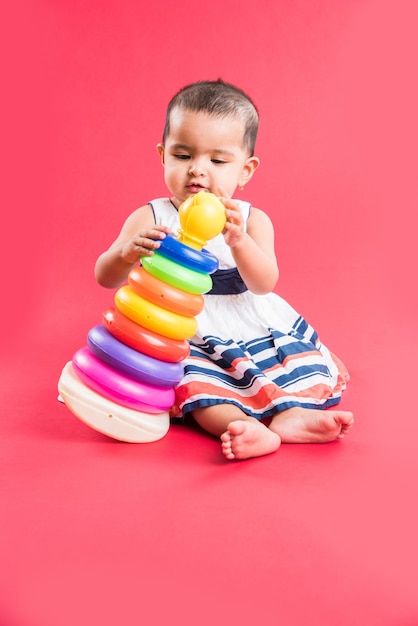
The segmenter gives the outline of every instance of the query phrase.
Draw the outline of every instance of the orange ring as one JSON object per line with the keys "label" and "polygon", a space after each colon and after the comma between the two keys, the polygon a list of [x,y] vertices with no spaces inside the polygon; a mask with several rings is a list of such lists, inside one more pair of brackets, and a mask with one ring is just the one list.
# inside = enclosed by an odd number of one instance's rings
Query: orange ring
{"label": "orange ring", "polygon": [[169,338],[156,333],[139,325],[127,317],[114,306],[104,311],[103,316],[103,322],[108,331],[116,338],[127,345],[149,356],[168,362],[178,362],[186,358],[189,354],[190,350],[190,346],[188,342]]}
{"label": "orange ring", "polygon": [[143,268],[136,268],[132,269],[128,277],[129,284],[137,294],[154,303],[176,313],[187,316],[194,316],[201,312],[204,306],[204,300],[202,295],[189,293],[168,284],[151,274]]}

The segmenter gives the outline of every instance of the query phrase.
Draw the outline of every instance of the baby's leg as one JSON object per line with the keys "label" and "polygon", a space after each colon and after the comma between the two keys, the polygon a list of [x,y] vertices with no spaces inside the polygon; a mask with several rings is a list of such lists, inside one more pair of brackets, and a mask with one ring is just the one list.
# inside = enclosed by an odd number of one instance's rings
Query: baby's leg
{"label": "baby's leg", "polygon": [[269,428],[280,436],[283,443],[321,443],[333,441],[337,439],[342,439],[350,430],[354,422],[353,414],[351,412],[336,410],[321,410],[298,408],[295,407],[281,412],[276,415],[271,422]]}
{"label": "baby's leg", "polygon": [[276,451],[280,445],[280,438],[278,434],[268,428],[262,423],[246,415],[237,407],[228,403],[198,409],[193,412],[193,417],[204,430],[221,438],[223,455],[228,459],[244,459],[269,454]]}

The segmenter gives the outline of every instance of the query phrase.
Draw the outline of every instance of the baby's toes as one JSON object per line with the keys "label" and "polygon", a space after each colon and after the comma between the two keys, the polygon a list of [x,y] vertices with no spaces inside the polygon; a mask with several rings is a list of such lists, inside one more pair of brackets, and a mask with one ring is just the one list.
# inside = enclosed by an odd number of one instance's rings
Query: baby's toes
{"label": "baby's toes", "polygon": [[230,437],[225,437],[224,439],[222,435],[221,439],[222,443],[221,442],[222,447],[222,451],[225,457],[229,459],[233,459],[235,455],[234,454],[232,450],[232,441]]}

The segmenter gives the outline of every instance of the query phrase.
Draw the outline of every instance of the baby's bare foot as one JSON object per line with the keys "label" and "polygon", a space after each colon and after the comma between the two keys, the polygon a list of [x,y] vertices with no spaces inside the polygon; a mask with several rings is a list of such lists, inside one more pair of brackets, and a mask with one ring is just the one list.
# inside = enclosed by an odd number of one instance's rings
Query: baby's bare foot
{"label": "baby's bare foot", "polygon": [[352,412],[331,410],[316,410],[297,408],[291,408],[276,415],[270,425],[271,429],[278,434],[284,443],[317,443],[328,442],[343,438],[351,430],[354,420]]}
{"label": "baby's bare foot", "polygon": [[260,422],[247,420],[237,420],[231,422],[228,426],[227,431],[221,435],[222,449],[223,453],[227,459],[245,459],[269,454],[275,452],[279,447],[281,442],[278,434],[270,430]]}

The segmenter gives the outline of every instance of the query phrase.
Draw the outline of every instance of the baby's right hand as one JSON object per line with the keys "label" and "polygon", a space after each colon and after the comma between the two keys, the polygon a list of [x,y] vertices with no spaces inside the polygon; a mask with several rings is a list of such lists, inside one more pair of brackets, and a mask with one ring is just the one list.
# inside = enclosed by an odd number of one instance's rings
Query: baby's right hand
{"label": "baby's right hand", "polygon": [[137,263],[140,258],[144,256],[152,256],[154,252],[160,245],[160,240],[164,239],[166,235],[172,233],[168,227],[159,225],[156,225],[152,228],[139,231],[138,234],[124,244],[121,253],[124,260],[128,263]]}

